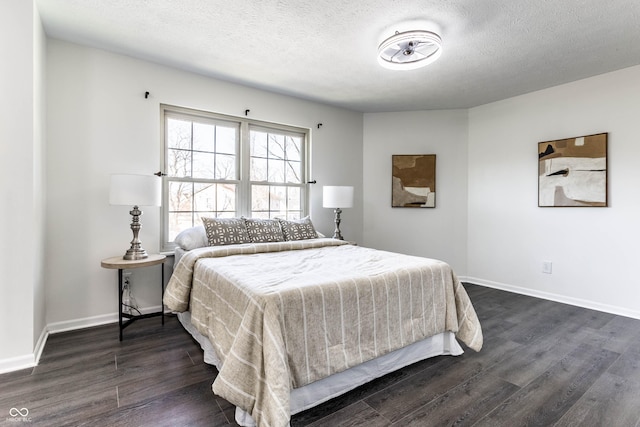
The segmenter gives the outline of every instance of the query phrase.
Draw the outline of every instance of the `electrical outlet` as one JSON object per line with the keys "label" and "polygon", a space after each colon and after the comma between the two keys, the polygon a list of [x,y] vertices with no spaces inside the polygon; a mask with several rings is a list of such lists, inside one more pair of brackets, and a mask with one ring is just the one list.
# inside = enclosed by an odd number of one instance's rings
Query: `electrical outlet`
{"label": "electrical outlet", "polygon": [[132,283],[132,272],[130,271],[126,272],[123,272],[123,283],[129,285],[133,284]]}
{"label": "electrical outlet", "polygon": [[542,272],[546,274],[552,274],[552,262],[548,261],[543,261],[542,266]]}

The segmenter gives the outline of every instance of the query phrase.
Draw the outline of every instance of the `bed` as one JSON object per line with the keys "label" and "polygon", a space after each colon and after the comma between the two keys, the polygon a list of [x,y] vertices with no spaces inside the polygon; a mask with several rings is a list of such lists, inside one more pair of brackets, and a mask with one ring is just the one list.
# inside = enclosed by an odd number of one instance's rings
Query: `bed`
{"label": "bed", "polygon": [[393,253],[357,246],[339,240],[317,237],[314,230],[301,239],[291,240],[295,235],[261,238],[250,235],[239,240],[226,235],[224,244],[209,239],[202,248],[203,239],[178,251],[174,270],[165,292],[164,302],[170,310],[177,312],[182,323],[205,350],[205,361],[215,365],[219,372],[212,384],[213,392],[237,406],[236,420],[240,425],[287,426],[292,414],[305,410],[379,376],[420,360],[442,354],[460,355],[463,351],[456,338],[478,352],[483,341],[481,328],[472,305],[463,287],[448,264],[441,261]]}

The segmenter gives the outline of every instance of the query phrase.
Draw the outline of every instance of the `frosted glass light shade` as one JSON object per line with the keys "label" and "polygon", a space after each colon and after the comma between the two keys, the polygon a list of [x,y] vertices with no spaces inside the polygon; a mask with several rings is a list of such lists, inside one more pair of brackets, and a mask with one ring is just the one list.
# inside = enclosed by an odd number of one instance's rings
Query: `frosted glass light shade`
{"label": "frosted glass light shade", "polygon": [[111,205],[144,206],[160,206],[161,202],[161,179],[152,175],[116,174],[111,175],[109,201]]}
{"label": "frosted glass light shade", "polygon": [[349,208],[353,207],[353,203],[354,187],[350,186],[323,186],[323,208]]}

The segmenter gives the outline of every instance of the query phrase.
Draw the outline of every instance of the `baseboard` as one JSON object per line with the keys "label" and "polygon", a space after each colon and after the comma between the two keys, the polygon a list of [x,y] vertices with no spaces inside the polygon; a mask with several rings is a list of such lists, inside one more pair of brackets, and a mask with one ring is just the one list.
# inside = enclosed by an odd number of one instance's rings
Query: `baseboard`
{"label": "baseboard", "polygon": [[[111,313],[103,315],[65,321],[52,323],[48,325],[48,329],[51,334],[99,326],[118,322],[118,313]],[[140,313],[145,314],[160,311],[160,306],[151,306],[153,307],[140,308]]]}
{"label": "baseboard", "polygon": [[16,357],[4,359],[0,360],[0,374],[34,367],[38,364],[49,334],[46,327],[42,330],[34,349],[34,353]]}
{"label": "baseboard", "polygon": [[[111,313],[103,315],[52,323],[48,324],[43,330],[35,346],[33,353],[6,359],[0,359],[0,374],[34,367],[38,364],[49,335],[52,334],[75,330],[104,325],[118,322],[118,313]],[[154,306],[140,309],[141,313],[145,314],[160,311],[160,306]]]}
{"label": "baseboard", "polygon": [[43,329],[34,349],[34,360],[35,364],[34,366],[38,364],[43,351],[47,340],[49,335],[49,331],[48,326]]}
{"label": "baseboard", "polygon": [[36,365],[33,353],[27,355],[14,357],[12,358],[7,358],[0,360],[0,374],[20,370],[35,367]]}
{"label": "baseboard", "polygon": [[473,284],[502,290],[510,292],[534,297],[599,311],[613,314],[636,319],[640,319],[640,311],[632,310],[622,307],[605,304],[583,299],[526,288],[467,276],[461,276],[459,279],[463,282],[467,282]]}

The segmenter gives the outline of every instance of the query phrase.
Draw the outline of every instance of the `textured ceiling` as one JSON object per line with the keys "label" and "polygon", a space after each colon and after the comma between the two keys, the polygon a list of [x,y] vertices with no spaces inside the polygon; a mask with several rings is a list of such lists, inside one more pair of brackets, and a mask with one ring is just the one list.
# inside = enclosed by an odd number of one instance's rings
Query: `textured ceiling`
{"label": "textured ceiling", "polygon": [[[257,0],[251,1],[195,0],[36,0],[46,33],[51,37],[122,53],[229,81],[363,112],[467,108],[630,66],[640,64],[640,0],[634,0],[372,0]],[[423,29],[437,32],[443,38],[443,53],[440,59],[427,67],[410,71],[391,71],[378,66],[376,58],[378,43],[395,32],[410,29]]]}

